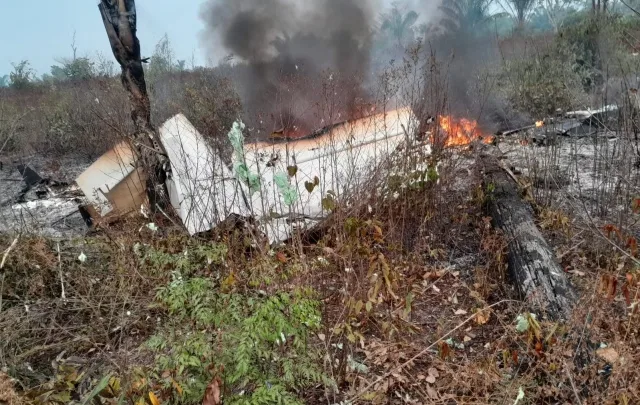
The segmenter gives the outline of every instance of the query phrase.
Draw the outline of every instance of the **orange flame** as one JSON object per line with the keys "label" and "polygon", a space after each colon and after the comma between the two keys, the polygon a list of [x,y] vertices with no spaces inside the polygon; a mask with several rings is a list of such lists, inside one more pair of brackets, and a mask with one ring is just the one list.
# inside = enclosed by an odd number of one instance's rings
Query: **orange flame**
{"label": "orange flame", "polygon": [[477,121],[463,118],[457,119],[450,116],[439,116],[439,124],[444,136],[444,147],[464,146],[469,144],[475,140],[480,140],[485,143],[490,143],[494,140],[492,136],[484,135],[478,127]]}
{"label": "orange flame", "polygon": [[537,128],[541,128],[540,127],[544,126],[544,121],[536,121],[535,125]]}

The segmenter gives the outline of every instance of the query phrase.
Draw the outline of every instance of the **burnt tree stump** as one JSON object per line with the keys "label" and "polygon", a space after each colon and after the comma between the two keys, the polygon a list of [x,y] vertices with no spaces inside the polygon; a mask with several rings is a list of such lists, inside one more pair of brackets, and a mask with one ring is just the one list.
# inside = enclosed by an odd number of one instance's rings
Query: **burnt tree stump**
{"label": "burnt tree stump", "polygon": [[538,311],[539,316],[546,315],[549,319],[568,319],[576,299],[576,294],[555,255],[534,221],[534,212],[531,204],[523,198],[520,186],[513,175],[500,164],[497,148],[488,146],[482,148],[477,160],[483,175],[485,190],[490,190],[487,205],[495,227],[501,229],[507,241],[509,272],[521,296],[529,305],[531,311]]}
{"label": "burnt tree stump", "polygon": [[155,212],[156,202],[165,205],[168,195],[165,183],[170,167],[166,152],[151,122],[151,107],[145,79],[139,39],[137,35],[137,17],[135,0],[100,0],[98,6],[102,19],[114,56],[121,68],[121,81],[129,96],[131,107],[131,115],[135,128],[135,133],[129,137],[137,153],[138,162],[147,170],[147,192],[151,210]]}

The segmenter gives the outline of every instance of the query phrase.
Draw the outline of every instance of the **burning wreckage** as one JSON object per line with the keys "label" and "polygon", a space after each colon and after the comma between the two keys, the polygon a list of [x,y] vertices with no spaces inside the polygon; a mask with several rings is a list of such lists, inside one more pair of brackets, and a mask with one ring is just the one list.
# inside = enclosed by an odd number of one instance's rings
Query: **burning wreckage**
{"label": "burning wreckage", "polygon": [[[382,113],[329,126],[305,136],[250,143],[245,142],[242,123],[235,123],[229,134],[233,154],[225,159],[217,153],[187,119],[184,115],[178,114],[164,123],[158,132],[172,166],[166,184],[170,202],[189,234],[193,235],[211,230],[231,217],[252,218],[271,242],[287,240],[297,229],[309,229],[326,219],[336,197],[355,197],[364,184],[371,190],[380,185],[370,183],[387,177],[393,165],[391,161],[404,146],[422,148],[421,153],[429,153],[430,144],[439,141],[435,135],[444,135],[444,146],[462,146],[474,140],[490,141],[493,137],[482,134],[475,121],[440,116],[437,122],[441,131],[433,131],[426,145],[415,135],[420,126],[410,107]],[[56,224],[72,220],[84,227],[98,221],[115,219],[140,212],[147,202],[145,172],[135,161],[135,151],[125,140],[100,157],[77,177],[74,185],[44,179],[28,166],[19,166],[18,170],[25,185],[16,201],[2,203],[13,217],[8,229],[25,228],[58,236],[70,233],[50,232]],[[505,136],[532,128],[534,137],[546,137],[551,132],[567,136],[588,133],[618,111],[614,105],[599,110],[569,112],[565,116],[498,133]]]}
{"label": "burning wreckage", "polygon": [[[402,108],[360,119],[336,124],[299,138],[251,143],[246,143],[243,135],[244,124],[236,122],[229,133],[233,154],[231,159],[224,159],[215,152],[184,115],[178,114],[164,123],[159,129],[159,135],[171,163],[171,170],[166,183],[171,204],[191,236],[211,230],[231,216],[255,219],[263,232],[271,242],[283,241],[289,238],[296,229],[307,229],[323,221],[328,215],[329,201],[357,190],[358,186],[374,178],[376,173],[400,146],[412,144],[417,122],[410,108]],[[76,183],[84,194],[87,204],[85,216],[89,221],[117,217],[140,211],[146,201],[144,171],[135,165],[135,153],[128,142],[122,142],[97,160],[77,178]]]}

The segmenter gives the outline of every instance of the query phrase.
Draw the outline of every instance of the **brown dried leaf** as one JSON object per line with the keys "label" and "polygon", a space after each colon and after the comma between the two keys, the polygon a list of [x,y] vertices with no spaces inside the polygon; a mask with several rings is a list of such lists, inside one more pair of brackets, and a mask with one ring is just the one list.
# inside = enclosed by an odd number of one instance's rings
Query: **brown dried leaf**
{"label": "brown dried leaf", "polygon": [[611,277],[609,280],[608,293],[608,299],[612,300],[615,298],[617,287],[617,280],[615,277]]}
{"label": "brown dried leaf", "polygon": [[426,389],[428,396],[432,399],[436,400],[438,399],[438,395],[437,391],[433,388],[431,386],[427,385]]}
{"label": "brown dried leaf", "polygon": [[182,387],[176,380],[172,379],[172,384],[174,388],[178,393],[181,397],[183,394],[183,389]]}
{"label": "brown dried leaf", "polygon": [[149,392],[148,397],[149,395],[149,399],[152,405],[160,405],[160,402],[156,395],[153,392]]}
{"label": "brown dried leaf", "polygon": [[214,377],[207,387],[205,393],[203,400],[202,405],[221,405],[221,388],[220,390],[221,381],[219,377]]}
{"label": "brown dried leaf", "polygon": [[484,310],[486,311],[478,311],[476,314],[475,320],[478,325],[482,325],[486,324],[489,320],[491,314],[489,310]]}
{"label": "brown dried leaf", "polygon": [[596,351],[596,355],[600,358],[606,361],[611,364],[616,363],[619,358],[619,355],[615,349],[608,347],[606,348],[599,349]]}
{"label": "brown dried leaf", "polygon": [[277,252],[276,255],[277,260],[282,263],[287,263],[288,259],[286,255],[282,252]]}
{"label": "brown dried leaf", "polygon": [[631,303],[631,298],[629,289],[627,284],[625,284],[622,289],[622,290],[625,300],[627,307],[630,307],[632,302]]}
{"label": "brown dried leaf", "polygon": [[441,342],[440,345],[439,350],[440,358],[444,360],[448,357],[450,356],[451,350],[449,346],[446,342]]}

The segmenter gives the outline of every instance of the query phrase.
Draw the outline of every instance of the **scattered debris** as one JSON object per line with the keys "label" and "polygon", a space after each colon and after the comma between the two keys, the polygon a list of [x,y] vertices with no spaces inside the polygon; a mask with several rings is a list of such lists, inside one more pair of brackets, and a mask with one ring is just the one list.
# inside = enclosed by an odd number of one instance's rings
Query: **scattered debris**
{"label": "scattered debris", "polygon": [[[77,188],[65,182],[55,180],[41,175],[29,165],[19,164],[10,169],[10,176],[2,179],[5,187],[5,194],[13,196],[0,203],[0,230],[18,230],[32,232],[36,232],[53,236],[63,234],[72,229],[77,229],[80,222],[76,216],[81,194]],[[25,182],[21,189],[16,182]]]}
{"label": "scattered debris", "polygon": [[28,187],[32,187],[39,184],[43,182],[43,178],[30,167],[26,165],[21,164],[17,166],[18,173],[19,172],[27,186]]}
{"label": "scattered debris", "polygon": [[179,114],[165,122],[159,129],[160,138],[167,152],[172,167],[171,174],[167,181],[167,187],[171,203],[188,231],[192,235],[210,230],[234,213],[243,216],[247,216],[243,192],[231,171],[226,165],[221,157],[217,156],[206,141],[184,115]]}

